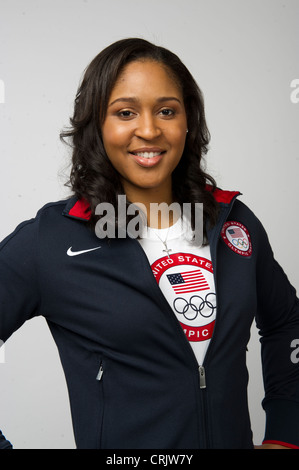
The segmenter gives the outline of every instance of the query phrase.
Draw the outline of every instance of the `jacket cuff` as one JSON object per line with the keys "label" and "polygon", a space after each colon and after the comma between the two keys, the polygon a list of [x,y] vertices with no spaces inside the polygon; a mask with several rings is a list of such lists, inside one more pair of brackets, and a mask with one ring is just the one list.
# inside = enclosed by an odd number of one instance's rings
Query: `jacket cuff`
{"label": "jacket cuff", "polygon": [[270,399],[263,402],[263,407],[266,413],[266,428],[263,443],[273,443],[292,448],[299,449],[299,403],[282,399]]}
{"label": "jacket cuff", "polygon": [[288,443],[279,441],[271,440],[267,440],[263,441],[263,444],[274,444],[278,445],[291,449],[299,449],[299,447],[295,445]]}

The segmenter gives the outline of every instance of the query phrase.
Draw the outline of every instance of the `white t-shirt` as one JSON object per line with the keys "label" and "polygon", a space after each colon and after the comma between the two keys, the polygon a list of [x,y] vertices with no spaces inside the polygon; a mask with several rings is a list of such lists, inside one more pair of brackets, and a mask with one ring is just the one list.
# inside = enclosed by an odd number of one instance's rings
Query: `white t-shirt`
{"label": "white t-shirt", "polygon": [[[213,271],[209,246],[199,247],[194,245],[187,239],[185,226],[180,218],[171,228],[159,229],[145,228],[139,241],[147,256],[156,280],[162,292],[172,308],[187,337],[193,349],[199,365],[202,365],[206,351],[212,335],[216,316],[216,298]],[[165,241],[167,237],[167,248],[172,250],[168,253],[164,252],[165,247],[161,240]]]}

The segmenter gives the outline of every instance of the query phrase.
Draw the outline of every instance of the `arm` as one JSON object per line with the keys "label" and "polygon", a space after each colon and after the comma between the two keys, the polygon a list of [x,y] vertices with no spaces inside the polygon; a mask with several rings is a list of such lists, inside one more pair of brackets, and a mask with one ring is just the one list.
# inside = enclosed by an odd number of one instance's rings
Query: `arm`
{"label": "arm", "polygon": [[[36,250],[37,246],[36,233],[36,225],[33,220],[29,222],[22,224],[9,236],[0,243],[0,340],[4,342],[28,319],[38,314],[39,301],[38,286],[38,279],[36,265]],[[0,431],[0,449],[12,449],[11,443],[7,441]]]}
{"label": "arm", "polygon": [[27,320],[38,314],[39,306],[39,299],[37,257],[38,242],[37,237],[37,224],[35,218],[19,225],[14,232],[3,240],[0,244],[0,339],[4,342]]}
{"label": "arm", "polygon": [[290,284],[286,275],[274,258],[265,230],[260,226],[259,258],[257,265],[257,292],[258,308],[256,320],[261,335],[263,375],[265,391],[265,397],[262,404],[266,414],[266,429],[263,444],[260,448],[299,448],[299,364],[292,361],[291,356],[292,351],[291,344],[293,340],[299,338],[299,302],[294,288]]}

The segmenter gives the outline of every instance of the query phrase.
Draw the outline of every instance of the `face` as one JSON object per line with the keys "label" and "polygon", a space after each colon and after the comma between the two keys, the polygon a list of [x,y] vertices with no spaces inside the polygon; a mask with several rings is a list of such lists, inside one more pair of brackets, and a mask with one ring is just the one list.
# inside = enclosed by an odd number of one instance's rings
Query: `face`
{"label": "face", "polygon": [[171,191],[171,174],[179,162],[184,149],[187,129],[187,120],[181,90],[163,65],[152,61],[136,61],[127,65],[113,89],[108,104],[107,113],[102,128],[102,136],[105,149],[111,162],[120,175],[126,194],[132,202],[137,202],[140,195],[148,192]]}

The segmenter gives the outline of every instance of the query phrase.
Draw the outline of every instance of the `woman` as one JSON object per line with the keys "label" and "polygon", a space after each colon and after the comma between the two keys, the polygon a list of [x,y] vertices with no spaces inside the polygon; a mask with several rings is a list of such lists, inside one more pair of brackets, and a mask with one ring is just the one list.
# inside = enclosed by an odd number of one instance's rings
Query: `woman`
{"label": "woman", "polygon": [[[27,319],[35,315],[44,315],[58,347],[68,386],[77,448],[253,448],[247,401],[246,349],[254,316],[262,336],[262,353],[265,387],[263,406],[267,415],[265,438],[262,448],[299,448],[299,406],[298,365],[290,360],[290,344],[299,334],[299,309],[295,291],[274,259],[264,229],[251,211],[238,200],[239,192],[221,191],[210,176],[204,172],[202,160],[208,149],[209,135],[205,120],[202,94],[188,70],[173,53],[140,39],[128,39],[114,43],[99,54],[87,68],[76,98],[72,127],[62,138],[70,137],[73,148],[73,161],[70,182],[74,195],[68,200],[50,204],[41,209],[35,218],[22,224],[2,242],[0,249],[1,290],[0,337],[4,341]],[[146,222],[133,237],[129,227],[136,215],[131,207],[140,208]],[[175,211],[161,211],[159,217],[153,217],[153,203],[175,204]],[[192,206],[187,215],[181,211],[185,203]],[[202,243],[195,237],[202,228]],[[202,205],[202,224],[197,223]]]}

